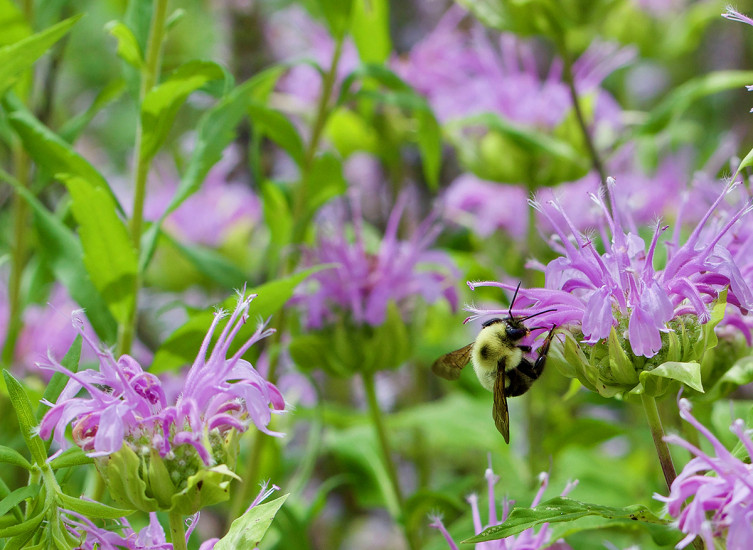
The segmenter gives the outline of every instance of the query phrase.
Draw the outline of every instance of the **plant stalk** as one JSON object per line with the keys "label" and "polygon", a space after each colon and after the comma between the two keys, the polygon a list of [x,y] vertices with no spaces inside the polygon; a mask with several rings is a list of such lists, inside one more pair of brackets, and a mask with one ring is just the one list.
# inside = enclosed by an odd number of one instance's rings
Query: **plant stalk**
{"label": "plant stalk", "polygon": [[584,116],[579,97],[575,85],[570,56],[565,47],[561,44],[560,51],[564,67],[563,74],[563,78],[568,87],[575,115],[580,129],[594,169],[598,173],[600,190],[604,195],[607,206],[611,214],[611,202],[609,199],[609,193],[606,182],[607,178],[607,174],[603,163],[593,140]]}
{"label": "plant stalk", "polygon": [[[160,72],[162,48],[165,36],[165,27],[168,0],[156,0],[154,4],[154,10],[150,26],[145,63],[142,70],[139,103],[140,110],[146,95],[156,84]],[[133,211],[129,226],[136,257],[140,257],[143,214],[146,192],[146,185],[152,159],[144,157],[141,150],[144,129],[139,115],[135,140],[134,193]],[[118,348],[119,354],[129,353],[133,342],[138,308],[138,295],[142,281],[142,274],[138,272],[134,279],[133,296],[125,323],[119,327],[118,342]]]}
{"label": "plant stalk", "polygon": [[664,433],[655,398],[649,395],[644,391],[641,395],[642,403],[657,452],[660,463],[668,489],[671,491],[671,485],[677,476],[667,443],[663,439]]}
{"label": "plant stalk", "polygon": [[412,550],[419,548],[416,538],[409,528],[405,511],[404,500],[395,465],[392,459],[392,452],[382,414],[376,395],[374,374],[370,372],[361,374],[367,399],[368,408],[378,441],[384,465],[390,481],[396,502],[399,515],[404,527],[408,547]]}
{"label": "plant stalk", "polygon": [[185,537],[185,525],[183,516],[179,512],[171,511],[169,514],[169,523],[171,535],[171,539],[173,550],[186,550],[187,548]]}

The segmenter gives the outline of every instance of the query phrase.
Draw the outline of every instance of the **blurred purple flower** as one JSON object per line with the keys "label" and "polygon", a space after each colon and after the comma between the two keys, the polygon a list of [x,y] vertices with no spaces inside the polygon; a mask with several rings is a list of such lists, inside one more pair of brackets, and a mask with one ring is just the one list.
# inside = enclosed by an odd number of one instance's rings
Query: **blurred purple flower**
{"label": "blurred purple flower", "polygon": [[[97,346],[83,330],[81,319],[78,327],[87,342],[100,356],[100,371],[86,370],[73,373],[52,359],[47,368],[64,373],[71,378],[55,405],[47,412],[40,425],[40,435],[46,439],[54,432],[54,440],[63,446],[66,427],[72,424],[74,441],[92,456],[102,456],[117,452],[125,441],[135,448],[144,436],[163,458],[176,447],[187,444],[193,446],[205,464],[212,464],[210,433],[224,433],[234,428],[243,433],[252,421],[258,429],[270,435],[281,435],[268,430],[271,414],[285,409],[284,399],[275,386],[261,377],[251,364],[241,358],[251,345],[272,333],[261,325],[233,356],[228,357],[229,348],[235,336],[248,319],[249,306],[255,295],[239,297],[238,304],[208,356],[209,347],[216,328],[226,312],[218,311],[195,360],[186,376],[182,391],[173,406],[168,404],[161,382],[157,377],[143,370],[136,360],[125,354],[116,361],[109,351],[97,351]],[[75,397],[83,387],[90,397]]]}
{"label": "blurred purple flower", "polygon": [[[595,248],[592,237],[584,236],[574,226],[570,217],[556,199],[545,205],[532,200],[530,204],[549,220],[555,231],[551,247],[562,255],[546,265],[531,264],[545,272],[545,288],[520,289],[513,312],[517,316],[552,309],[537,318],[537,323],[545,327],[573,324],[580,326],[586,342],[592,344],[606,338],[621,319],[627,320],[627,336],[634,355],[652,357],[662,348],[661,333],[669,330],[667,323],[673,318],[688,314],[694,315],[702,325],[710,319],[708,304],[715,300],[719,291],[729,286],[727,302],[745,312],[753,305],[753,293],[730,252],[720,241],[752,207],[750,201],[725,220],[708,222],[725,197],[736,185],[728,184],[683,244],[679,242],[680,229],[676,230],[673,240],[667,243],[667,260],[663,269],[654,269],[654,255],[659,237],[668,227],[656,222],[651,242],[647,249],[634,223],[614,199],[614,180],[609,178],[612,215],[601,197],[592,194],[591,198],[603,211],[603,221],[599,229],[605,251],[602,255]],[[506,315],[506,310],[469,307],[471,320],[488,315]],[[516,286],[497,282],[468,283],[470,287],[493,286],[513,290]]]}
{"label": "blurred purple flower", "polygon": [[[500,34],[496,45],[488,37],[488,31],[474,21],[468,26],[460,24],[467,14],[461,7],[452,6],[431,34],[414,46],[406,58],[394,61],[395,70],[420,92],[426,95],[440,121],[486,112],[499,113],[507,119],[524,125],[542,128],[554,128],[562,122],[570,109],[571,101],[567,86],[562,80],[562,63],[559,58],[553,61],[545,78],[540,76],[536,52],[532,46],[511,34]],[[581,95],[597,92],[595,118],[598,124],[603,122],[616,127],[622,126],[619,120],[621,110],[612,97],[598,87],[607,75],[632,61],[635,56],[634,48],[620,48],[614,44],[594,42],[574,65],[573,69],[576,86]]]}
{"label": "blurred purple flower", "polygon": [[[302,8],[297,5],[272,13],[265,25],[266,42],[270,47],[273,55],[277,60],[289,63],[297,62],[280,80],[278,89],[289,96],[286,103],[286,109],[305,114],[315,106],[321,92],[321,74],[312,66],[301,62],[312,61],[325,70],[329,70],[335,47],[334,40],[326,28],[318,23]],[[359,61],[357,50],[351,39],[346,37],[337,69],[337,82],[341,80],[358,65]],[[290,104],[291,99],[298,104]]]}
{"label": "blurred purple flower", "polygon": [[[545,548],[557,550],[568,550],[572,548],[562,539],[552,543],[549,523],[544,523],[537,534],[533,528],[524,531],[517,535],[498,540],[479,543],[475,545],[476,550],[539,550]],[[490,464],[485,473],[488,487],[488,498],[489,502],[488,523],[483,526],[478,503],[478,498],[475,493],[466,498],[471,506],[475,534],[479,534],[488,527],[499,525],[505,522],[514,503],[506,498],[502,501],[502,517],[497,520],[497,510],[494,487],[500,478],[494,474]],[[430,526],[440,531],[447,542],[451,550],[458,550],[458,547],[438,516],[433,516]],[[531,508],[538,506],[548,485],[549,477],[547,473],[541,473],[539,478],[540,487],[531,504]],[[575,481],[567,484],[560,495],[564,497],[579,483]]]}
{"label": "blurred purple flower", "polygon": [[[305,265],[335,264],[335,267],[317,272],[309,278],[319,284],[316,290],[301,297],[306,313],[306,323],[309,328],[321,328],[336,319],[339,312],[347,312],[354,324],[378,326],[384,322],[389,301],[394,301],[406,315],[411,301],[420,296],[429,304],[444,297],[455,309],[458,299],[454,284],[460,273],[445,252],[429,248],[441,230],[434,215],[430,216],[419,225],[409,240],[398,239],[400,221],[407,206],[407,195],[402,193],[389,217],[384,236],[374,253],[367,244],[362,215],[357,200],[351,200],[352,226],[341,216],[332,226],[319,229],[318,247],[304,251]],[[352,227],[353,241],[347,238]]]}
{"label": "blurred purple flower", "polygon": [[668,513],[676,520],[678,529],[688,535],[675,547],[679,549],[689,546],[696,537],[700,537],[708,549],[718,548],[716,541],[724,540],[726,550],[744,550],[750,547],[753,536],[753,466],[749,462],[753,457],[753,443],[743,421],[738,419],[729,428],[739,439],[748,456],[747,461],[741,460],[728,451],[712,433],[692,416],[690,402],[682,397],[678,403],[681,417],[709,441],[713,449],[713,455],[707,453],[676,435],[665,436],[665,441],[681,446],[694,456],[674,481],[668,498],[654,493],[654,498],[666,503]]}

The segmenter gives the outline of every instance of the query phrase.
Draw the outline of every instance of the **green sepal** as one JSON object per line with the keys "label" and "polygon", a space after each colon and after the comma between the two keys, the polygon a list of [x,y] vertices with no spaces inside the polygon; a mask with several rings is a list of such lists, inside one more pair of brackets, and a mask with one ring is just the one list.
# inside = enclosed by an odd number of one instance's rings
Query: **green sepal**
{"label": "green sepal", "polygon": [[159,511],[159,503],[147,493],[147,486],[141,475],[142,471],[140,458],[136,454],[128,445],[123,445],[118,451],[109,455],[95,459],[96,468],[102,476],[109,493],[115,503],[121,506],[145,512]]}
{"label": "green sepal", "polygon": [[176,491],[176,488],[171,479],[169,470],[156,449],[151,449],[150,456],[144,467],[146,471],[146,479],[149,493],[157,500],[160,509],[166,510],[171,507],[171,500]]}
{"label": "green sepal", "polygon": [[618,338],[614,326],[612,326],[608,339],[609,363],[612,376],[616,384],[634,386],[638,381],[638,377],[633,364],[621,345]]}
{"label": "green sepal", "polygon": [[184,515],[192,515],[202,508],[228,500],[231,478],[241,480],[239,476],[232,471],[224,463],[213,467],[202,469],[188,478],[186,488],[173,496],[170,512],[178,512]]}

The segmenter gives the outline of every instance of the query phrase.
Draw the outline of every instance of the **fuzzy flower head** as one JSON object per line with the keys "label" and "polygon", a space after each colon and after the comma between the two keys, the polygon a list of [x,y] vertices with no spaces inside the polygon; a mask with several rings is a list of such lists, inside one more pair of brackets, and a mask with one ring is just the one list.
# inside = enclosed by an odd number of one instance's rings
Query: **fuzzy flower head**
{"label": "fuzzy flower head", "polygon": [[666,503],[668,513],[675,519],[678,529],[688,535],[675,546],[679,549],[689,546],[696,537],[700,537],[709,549],[720,547],[714,543],[724,541],[726,550],[744,550],[750,547],[753,536],[753,466],[750,462],[753,457],[753,442],[742,420],[736,420],[729,429],[738,437],[747,457],[742,460],[727,450],[712,433],[692,416],[690,402],[682,397],[679,401],[680,416],[708,440],[713,449],[713,454],[708,454],[689,442],[675,435],[666,436],[664,441],[683,447],[694,456],[674,481],[668,497],[655,494],[654,498]]}
{"label": "fuzzy flower head", "polygon": [[309,278],[316,282],[318,288],[301,300],[305,306],[307,327],[311,329],[319,329],[346,317],[348,322],[356,326],[369,325],[373,327],[383,324],[386,320],[390,303],[397,305],[403,317],[407,318],[419,297],[429,304],[445,298],[454,310],[459,300],[454,285],[459,273],[449,257],[443,252],[429,248],[441,229],[433,215],[421,222],[408,240],[401,240],[397,234],[407,203],[408,195],[402,193],[388,219],[384,236],[376,247],[371,247],[357,200],[351,200],[352,225],[341,217],[333,226],[320,230],[317,248],[306,251],[308,265],[333,264],[333,268],[320,271]]}
{"label": "fuzzy flower head", "polygon": [[[750,202],[726,218],[713,217],[719,204],[736,185],[729,184],[684,241],[680,243],[680,231],[676,230],[672,239],[665,243],[667,258],[663,268],[654,267],[660,237],[669,227],[658,222],[653,226],[648,247],[636,226],[615,201],[611,192],[611,212],[602,196],[592,194],[591,199],[602,209],[603,219],[599,231],[604,252],[597,250],[594,236],[586,236],[579,232],[556,199],[544,204],[531,200],[531,205],[547,218],[554,230],[551,247],[561,255],[545,265],[532,264],[545,273],[545,288],[520,289],[513,311],[516,316],[544,312],[536,320],[541,327],[566,326],[587,346],[602,345],[603,351],[590,349],[584,354],[605,361],[602,366],[607,370],[605,384],[612,386],[626,385],[630,389],[639,381],[635,372],[614,374],[621,360],[614,357],[618,346],[622,351],[619,356],[639,370],[650,370],[667,361],[695,362],[700,358],[691,349],[703,334],[701,327],[711,320],[714,305],[726,291],[726,303],[745,313],[753,306],[753,293],[730,252],[723,244],[725,236],[751,209]],[[469,321],[485,315],[505,315],[505,310],[487,310],[471,307]],[[513,285],[494,282],[469,283],[469,287],[492,286],[513,290]],[[586,385],[601,387],[592,376]],[[610,191],[614,189],[615,182],[610,177],[608,184]]]}
{"label": "fuzzy flower head", "polygon": [[[545,523],[537,533],[533,528],[525,530],[516,536],[507,537],[503,539],[479,543],[475,545],[476,550],[539,550],[545,548],[557,550],[570,550],[570,546],[563,540],[552,542],[549,526]],[[484,525],[481,518],[477,494],[472,494],[467,499],[471,507],[475,534],[479,534],[487,528],[504,523],[514,503],[506,498],[502,500],[501,518],[497,518],[497,507],[494,488],[500,477],[494,474],[490,464],[485,473],[485,477],[487,481],[489,505],[488,516],[488,522]],[[445,527],[440,517],[433,516],[430,526],[439,530],[447,542],[450,550],[458,550],[459,548]],[[539,476],[540,487],[531,504],[531,508],[538,506],[548,485],[549,477],[547,473],[543,472]],[[577,485],[577,481],[567,484],[560,496],[564,497]]]}
{"label": "fuzzy flower head", "polygon": [[[212,348],[212,340],[220,322],[227,314],[223,311],[217,312],[196,359],[186,374],[182,391],[173,403],[169,404],[160,379],[144,370],[132,357],[125,355],[116,360],[110,352],[101,351],[82,329],[80,317],[73,318],[86,341],[99,355],[101,369],[71,372],[53,359],[48,367],[70,377],[68,384],[40,423],[40,435],[45,439],[53,435],[55,441],[64,447],[66,427],[71,425],[74,443],[94,457],[112,492],[131,495],[128,484],[146,476],[147,490],[136,503],[130,497],[125,499],[128,504],[142,510],[168,509],[176,504],[172,496],[196,487],[209,485],[208,477],[232,476],[237,454],[237,433],[245,431],[252,423],[263,433],[280,436],[268,428],[272,413],[285,410],[285,401],[275,386],[263,378],[242,356],[254,343],[274,332],[260,325],[234,355],[229,355],[230,344],[248,319],[249,306],[255,295],[240,299]],[[183,509],[188,515],[207,503],[191,492]],[[82,390],[89,394],[79,396]]]}

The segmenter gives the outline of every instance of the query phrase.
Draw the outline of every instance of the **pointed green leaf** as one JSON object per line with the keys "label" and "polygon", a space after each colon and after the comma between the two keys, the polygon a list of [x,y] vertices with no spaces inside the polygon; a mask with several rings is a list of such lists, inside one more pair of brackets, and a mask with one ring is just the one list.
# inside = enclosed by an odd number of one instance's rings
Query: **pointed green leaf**
{"label": "pointed green leaf", "polygon": [[8,391],[8,394],[16,414],[22,435],[31,454],[32,459],[36,464],[41,465],[45,463],[47,455],[44,443],[38,435],[38,424],[34,415],[33,415],[31,403],[23,387],[7,370],[3,370],[3,374]]}
{"label": "pointed green leaf", "polygon": [[70,496],[63,493],[58,493],[57,498],[61,506],[66,509],[79,513],[91,519],[117,519],[134,513],[134,510],[123,509],[117,508],[102,504],[98,502]]}
{"label": "pointed green leaf", "polygon": [[[68,377],[64,374],[59,372],[55,372],[52,377],[45,390],[42,401],[46,401],[51,403],[55,403],[68,381]],[[77,372],[81,355],[82,341],[82,337],[79,333],[72,343],[63,359],[61,361],[62,366],[73,372]],[[36,416],[39,422],[50,407],[41,402],[37,408]]]}
{"label": "pointed green leaf", "polygon": [[35,61],[51,48],[56,42],[68,33],[73,26],[83,15],[77,15],[35,34],[8,45],[0,48],[0,98],[12,86],[20,75],[31,67]]}
{"label": "pointed green leaf", "polygon": [[53,132],[33,115],[12,93],[2,101],[9,114],[9,121],[22,141],[26,151],[40,167],[51,175],[59,174],[66,174],[79,177],[87,181],[96,188],[104,190],[117,206],[119,213],[123,211],[104,177],[85,159],[75,151],[70,144]]}
{"label": "pointed green leaf", "polygon": [[[193,362],[198,352],[201,343],[214,318],[215,308],[210,308],[190,316],[188,321],[171,334],[156,352],[150,371],[154,374],[177,369]],[[282,308],[292,295],[295,288],[307,277],[313,273],[330,266],[316,266],[282,279],[272,281],[255,288],[247,290],[247,294],[259,294],[251,303],[249,314],[251,317],[265,320]],[[256,329],[256,323],[250,322],[241,328],[231,347],[237,349]],[[237,296],[231,296],[219,306],[232,311],[237,303]]]}
{"label": "pointed green leaf", "polygon": [[0,445],[0,463],[6,463],[21,467],[29,471],[33,466],[22,455],[12,448]]}
{"label": "pointed green leaf", "polygon": [[14,187],[14,191],[22,196],[31,207],[34,214],[34,224],[41,243],[40,251],[50,266],[57,280],[61,281],[73,299],[86,310],[87,318],[102,341],[111,343],[115,341],[117,329],[116,322],[110,313],[103,299],[91,281],[82,260],[83,253],[80,242],[70,229],[51,213],[35,198],[31,192],[6,173],[0,170],[0,177]]}
{"label": "pointed green leaf", "polygon": [[140,70],[144,63],[141,49],[136,38],[133,33],[123,22],[117,21],[110,21],[105,26],[105,30],[114,37],[115,37],[118,43],[117,50],[117,55],[133,67]]}
{"label": "pointed green leaf", "polygon": [[266,136],[284,149],[300,167],[304,161],[304,145],[301,136],[293,123],[282,113],[266,106],[258,101],[250,101],[248,107],[248,113],[255,130]]}
{"label": "pointed green leaf", "polygon": [[127,229],[123,221],[118,217],[116,206],[107,193],[80,177],[59,174],[57,177],[65,183],[73,200],[72,209],[79,226],[79,233],[84,253],[84,263],[92,281],[107,303],[113,317],[122,324],[126,323],[134,298],[133,293],[134,283],[137,273],[137,258]]}
{"label": "pointed green leaf", "polygon": [[228,289],[239,288],[245,283],[247,276],[240,268],[222,255],[213,249],[199,245],[188,245],[180,242],[167,233],[163,233],[171,243],[197,268],[197,270],[218,284]]}
{"label": "pointed green leaf", "polygon": [[258,74],[233,90],[202,116],[198,124],[197,139],[191,158],[175,194],[157,222],[151,225],[144,235],[142,241],[142,254],[139,260],[139,268],[143,273],[152,258],[160,232],[162,224],[169,214],[179,207],[189,196],[198,190],[212,166],[220,159],[224,150],[235,137],[235,128],[245,114],[249,100],[264,100],[284,70],[280,67],[273,67]]}
{"label": "pointed green leaf", "polygon": [[65,141],[69,143],[74,143],[80,134],[103,108],[113,102],[120,98],[125,90],[125,81],[118,79],[107,84],[97,95],[86,110],[72,117],[62,124],[59,130],[59,136]]}
{"label": "pointed green leaf", "polygon": [[693,103],[707,96],[731,89],[741,88],[753,82],[753,71],[716,71],[692,79],[673,89],[651,113],[649,119],[641,128],[641,132],[653,134],[659,132],[683,114]]}
{"label": "pointed green leaf", "polygon": [[0,528],[0,538],[8,538],[17,536],[26,533],[30,533],[37,529],[45,517],[47,511],[42,511],[37,515],[21,523],[5,528]]}
{"label": "pointed green leaf", "polygon": [[311,170],[309,182],[309,192],[307,198],[307,207],[309,215],[313,216],[317,212],[320,207],[333,198],[343,194],[347,189],[347,184],[344,178],[342,164],[341,160],[331,153],[325,152],[315,158]]}
{"label": "pointed green leaf", "polygon": [[286,494],[270,502],[257,505],[246,512],[233,522],[227,534],[215,544],[215,550],[233,550],[239,548],[256,548],[270,526],[275,516],[289,495]]}
{"label": "pointed green leaf", "polygon": [[584,503],[565,497],[557,497],[540,504],[534,508],[514,508],[505,522],[499,525],[490,527],[478,534],[463,541],[463,543],[477,543],[501,539],[518,534],[527,529],[546,523],[552,523],[569,522],[585,516],[600,516],[607,519],[620,521],[629,520],[640,523],[666,525],[667,521],[657,517],[645,506],[633,505],[622,508],[610,507]]}
{"label": "pointed green leaf", "polygon": [[33,498],[40,492],[40,485],[33,484],[18,488],[0,501],[0,517],[6,514],[15,507],[28,498]]}
{"label": "pointed green leaf", "polygon": [[384,63],[388,58],[392,49],[389,24],[389,2],[385,0],[354,0],[352,8],[350,31],[357,48],[361,61],[365,63]]}
{"label": "pointed green leaf", "polygon": [[158,151],[164,142],[173,123],[178,111],[190,94],[202,87],[212,80],[221,80],[225,78],[225,71],[216,63],[207,61],[193,60],[182,65],[177,69],[163,82],[147,93],[143,101],[141,111],[141,122],[143,133],[141,148],[142,158],[146,160],[151,159]]}

